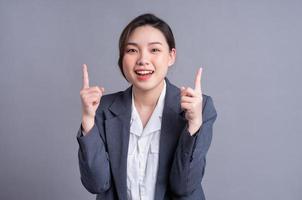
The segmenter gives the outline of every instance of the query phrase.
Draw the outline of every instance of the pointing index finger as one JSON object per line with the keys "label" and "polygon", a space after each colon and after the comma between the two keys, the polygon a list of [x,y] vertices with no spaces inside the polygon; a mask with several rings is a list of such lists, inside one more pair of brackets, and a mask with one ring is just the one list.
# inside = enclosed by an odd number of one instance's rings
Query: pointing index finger
{"label": "pointing index finger", "polygon": [[200,67],[196,75],[195,82],[195,90],[199,91],[200,93],[201,91],[201,80],[202,72],[202,68]]}
{"label": "pointing index finger", "polygon": [[89,88],[89,78],[88,74],[87,65],[85,64],[82,65],[83,77],[83,89]]}

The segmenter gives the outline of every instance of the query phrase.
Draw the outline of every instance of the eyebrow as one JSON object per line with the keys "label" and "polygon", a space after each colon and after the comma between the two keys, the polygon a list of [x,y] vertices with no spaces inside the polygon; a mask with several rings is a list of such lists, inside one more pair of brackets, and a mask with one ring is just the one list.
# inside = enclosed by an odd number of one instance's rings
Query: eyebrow
{"label": "eyebrow", "polygon": [[[129,42],[125,44],[127,45],[131,45],[138,46],[138,44],[134,42]],[[162,43],[160,42],[151,42],[147,44],[150,45],[157,44],[162,45]]]}

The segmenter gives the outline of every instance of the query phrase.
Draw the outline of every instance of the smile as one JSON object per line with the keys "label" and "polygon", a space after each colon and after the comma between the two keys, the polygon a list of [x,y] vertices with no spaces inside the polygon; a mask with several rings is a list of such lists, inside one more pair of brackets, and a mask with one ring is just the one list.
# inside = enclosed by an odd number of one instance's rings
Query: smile
{"label": "smile", "polygon": [[136,74],[141,76],[146,75],[150,75],[154,73],[154,71],[152,70],[136,70],[135,72]]}

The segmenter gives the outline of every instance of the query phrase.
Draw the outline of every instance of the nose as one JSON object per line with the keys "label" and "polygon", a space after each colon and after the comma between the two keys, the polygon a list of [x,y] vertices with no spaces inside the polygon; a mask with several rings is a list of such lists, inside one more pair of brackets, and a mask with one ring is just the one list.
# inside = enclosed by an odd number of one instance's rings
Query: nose
{"label": "nose", "polygon": [[140,55],[137,61],[137,65],[142,66],[149,65],[150,62],[149,59],[148,53],[144,51],[141,51]]}

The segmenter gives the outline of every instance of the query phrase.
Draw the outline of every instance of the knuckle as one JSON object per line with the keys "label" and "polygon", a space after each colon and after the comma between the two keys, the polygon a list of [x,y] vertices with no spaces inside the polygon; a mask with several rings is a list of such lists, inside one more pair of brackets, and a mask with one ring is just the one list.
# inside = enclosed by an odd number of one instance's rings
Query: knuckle
{"label": "knuckle", "polygon": [[100,87],[99,86],[95,86],[95,88],[97,91],[101,91]]}
{"label": "knuckle", "polygon": [[93,86],[88,89],[91,91],[95,91],[96,90],[96,86]]}
{"label": "knuckle", "polygon": [[85,94],[86,93],[86,89],[82,89],[81,88],[80,93],[81,96]]}
{"label": "knuckle", "polygon": [[101,91],[100,87],[96,86],[95,85],[95,89],[98,91]]}
{"label": "knuckle", "polygon": [[102,91],[100,87],[99,86],[95,86],[95,90],[99,93],[102,94]]}
{"label": "knuckle", "polygon": [[82,97],[83,101],[86,102],[88,101],[88,99],[86,95]]}

